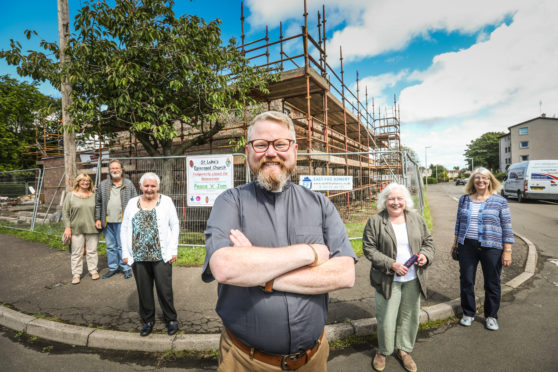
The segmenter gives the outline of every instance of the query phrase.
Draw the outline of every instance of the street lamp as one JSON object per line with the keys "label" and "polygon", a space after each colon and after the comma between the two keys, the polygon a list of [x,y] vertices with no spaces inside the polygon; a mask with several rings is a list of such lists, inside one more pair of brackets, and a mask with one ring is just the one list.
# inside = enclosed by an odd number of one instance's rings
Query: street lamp
{"label": "street lamp", "polygon": [[431,146],[425,146],[425,182],[426,180],[425,184],[428,185],[428,176],[427,159],[427,149],[433,147]]}

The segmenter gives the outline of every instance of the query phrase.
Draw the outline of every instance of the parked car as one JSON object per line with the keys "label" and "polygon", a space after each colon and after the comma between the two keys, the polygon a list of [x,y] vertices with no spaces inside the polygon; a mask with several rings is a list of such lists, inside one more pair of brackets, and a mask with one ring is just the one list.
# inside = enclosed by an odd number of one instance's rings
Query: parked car
{"label": "parked car", "polygon": [[505,177],[501,194],[505,197],[512,197],[517,198],[520,203],[526,199],[533,200],[558,200],[558,160],[533,160],[513,164],[509,167],[507,176]]}
{"label": "parked car", "polygon": [[468,179],[462,178],[458,178],[455,183],[456,186],[461,185],[465,185]]}

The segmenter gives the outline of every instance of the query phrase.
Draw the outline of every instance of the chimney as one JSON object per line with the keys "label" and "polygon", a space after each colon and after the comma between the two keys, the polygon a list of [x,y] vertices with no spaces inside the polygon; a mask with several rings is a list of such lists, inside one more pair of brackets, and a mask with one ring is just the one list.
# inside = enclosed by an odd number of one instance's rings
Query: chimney
{"label": "chimney", "polygon": [[542,113],[541,116],[543,118],[547,117],[546,116],[546,113]]}

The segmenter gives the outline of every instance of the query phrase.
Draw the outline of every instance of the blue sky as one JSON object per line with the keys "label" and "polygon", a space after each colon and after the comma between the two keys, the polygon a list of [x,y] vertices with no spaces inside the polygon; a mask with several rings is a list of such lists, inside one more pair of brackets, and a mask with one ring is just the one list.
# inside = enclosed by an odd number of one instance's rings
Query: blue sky
{"label": "blue sky", "polygon": [[[424,162],[424,148],[428,145],[428,161],[449,167],[466,165],[463,153],[468,142],[489,131],[507,131],[507,127],[538,116],[543,112],[552,117],[558,113],[558,25],[554,18],[558,11],[558,2],[553,0],[470,0],[466,2],[453,0],[330,0],[320,1],[308,0],[310,29],[315,35],[316,12],[326,6],[329,63],[338,68],[338,49],[342,45],[346,81],[353,86],[358,70],[362,92],[366,86],[377,107],[388,108],[395,94],[400,102],[402,143],[414,149]],[[39,37],[27,42],[23,33],[26,28],[36,30],[41,38],[50,41],[58,41],[56,1],[32,0],[21,2],[4,0],[0,14],[0,49],[9,49],[9,39],[20,41],[25,49],[38,49]],[[245,0],[246,32],[248,40],[263,36],[267,24],[273,37],[277,38],[279,21],[288,35],[298,33],[303,22],[303,0]],[[240,0],[176,0],[175,13],[180,14],[196,14],[208,20],[219,18],[222,22],[223,41],[233,37],[240,39]],[[0,73],[17,77],[16,69],[0,60]],[[71,19],[85,2],[78,0],[69,0]],[[58,97],[60,93],[46,84],[40,84],[40,91]]]}

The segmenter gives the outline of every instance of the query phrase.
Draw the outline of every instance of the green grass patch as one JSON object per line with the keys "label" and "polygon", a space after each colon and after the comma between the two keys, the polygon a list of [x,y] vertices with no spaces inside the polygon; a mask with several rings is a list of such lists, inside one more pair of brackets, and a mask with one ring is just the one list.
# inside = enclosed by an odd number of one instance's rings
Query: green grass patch
{"label": "green grass patch", "polygon": [[452,316],[451,317],[446,319],[440,320],[431,321],[419,324],[419,329],[421,330],[428,330],[435,329],[441,326],[448,325],[456,321],[457,319],[456,317]]}
{"label": "green grass patch", "polygon": [[205,258],[206,252],[205,247],[178,247],[178,255],[176,263],[177,266],[199,266],[203,265]]}
{"label": "green grass patch", "polygon": [[370,343],[377,339],[376,333],[371,335],[361,336],[349,336],[345,338],[329,342],[329,345],[332,350],[340,350],[352,347],[355,345],[361,344]]}
{"label": "green grass patch", "polygon": [[424,213],[423,217],[427,225],[427,226],[431,233],[433,232],[433,222],[431,214],[431,212],[428,200],[425,194],[424,203]]}
{"label": "green grass patch", "polygon": [[38,231],[32,232],[33,231],[18,230],[0,226],[0,234],[5,234],[15,236],[21,238],[25,240],[34,242],[43,243],[47,245],[51,248],[64,251],[68,251],[68,247],[63,245],[61,242],[61,233],[60,236],[49,235]]}

